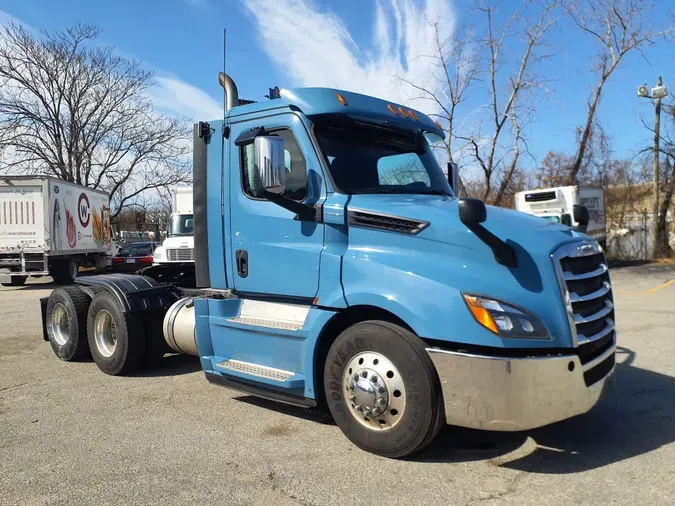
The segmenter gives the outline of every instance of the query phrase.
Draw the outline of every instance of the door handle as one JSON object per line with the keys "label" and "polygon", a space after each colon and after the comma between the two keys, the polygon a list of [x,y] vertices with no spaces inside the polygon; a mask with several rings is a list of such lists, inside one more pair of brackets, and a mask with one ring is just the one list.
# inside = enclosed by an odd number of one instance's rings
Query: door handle
{"label": "door handle", "polygon": [[236,262],[238,275],[242,278],[246,278],[248,274],[248,252],[245,250],[236,250]]}

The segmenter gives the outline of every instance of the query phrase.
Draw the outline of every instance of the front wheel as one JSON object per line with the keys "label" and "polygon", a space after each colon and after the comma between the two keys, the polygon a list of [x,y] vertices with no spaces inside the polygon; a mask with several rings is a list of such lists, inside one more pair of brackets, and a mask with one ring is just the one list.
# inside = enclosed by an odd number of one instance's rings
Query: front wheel
{"label": "front wheel", "polygon": [[444,414],[442,394],[437,374],[422,340],[409,331],[389,322],[379,321],[368,321],[354,325],[343,332],[332,345],[327,357],[324,372],[324,386],[330,411],[341,430],[354,444],[369,452],[391,458],[403,457],[419,451],[431,442],[443,425]]}

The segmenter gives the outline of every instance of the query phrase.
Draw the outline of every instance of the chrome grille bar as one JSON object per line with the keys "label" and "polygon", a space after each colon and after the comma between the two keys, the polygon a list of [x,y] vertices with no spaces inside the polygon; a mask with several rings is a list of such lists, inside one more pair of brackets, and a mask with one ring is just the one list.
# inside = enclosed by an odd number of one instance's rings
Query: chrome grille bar
{"label": "chrome grille bar", "polygon": [[568,281],[579,280],[587,279],[599,276],[607,272],[608,268],[605,264],[601,264],[598,268],[594,270],[589,272],[576,274],[565,271],[563,271],[564,278]]}
{"label": "chrome grille bar", "polygon": [[578,334],[579,343],[581,344],[585,342],[592,342],[602,338],[614,330],[614,322],[609,319],[605,320],[606,325],[601,331],[588,337],[582,334]]}
{"label": "chrome grille bar", "polygon": [[604,317],[610,313],[613,309],[613,304],[609,301],[605,301],[605,307],[593,314],[586,316],[581,315],[577,313],[574,314],[574,318],[575,324],[592,322],[599,319]]}
{"label": "chrome grille bar", "polygon": [[591,293],[584,295],[579,295],[575,292],[570,292],[569,296],[572,303],[576,302],[580,302],[587,301],[602,297],[608,293],[611,289],[611,285],[607,282],[603,282],[603,287],[600,289]]}

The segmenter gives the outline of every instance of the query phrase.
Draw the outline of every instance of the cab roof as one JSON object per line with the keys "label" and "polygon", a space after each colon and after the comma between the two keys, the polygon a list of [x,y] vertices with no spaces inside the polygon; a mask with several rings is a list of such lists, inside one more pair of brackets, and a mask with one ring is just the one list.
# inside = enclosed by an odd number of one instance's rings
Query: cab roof
{"label": "cab roof", "polygon": [[434,121],[425,114],[409,107],[361,94],[347,91],[329,88],[301,88],[281,91],[280,98],[247,104],[235,107],[228,112],[228,119],[241,115],[285,107],[289,107],[297,109],[310,118],[314,117],[334,115],[346,115],[355,120],[374,120],[379,123],[385,123],[407,130],[420,130],[444,137],[444,132]]}

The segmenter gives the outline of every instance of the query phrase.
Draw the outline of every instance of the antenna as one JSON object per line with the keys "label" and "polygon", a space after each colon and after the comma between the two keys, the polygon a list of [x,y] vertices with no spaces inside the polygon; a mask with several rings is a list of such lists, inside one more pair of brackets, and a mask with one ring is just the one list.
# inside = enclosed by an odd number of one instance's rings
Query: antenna
{"label": "antenna", "polygon": [[[227,54],[227,28],[223,28],[223,73],[227,76],[227,70],[225,66],[225,58]],[[225,128],[225,118],[227,115],[227,91],[223,85],[223,128]]]}

